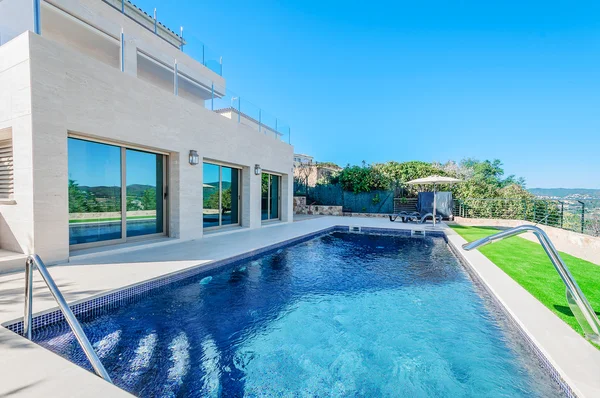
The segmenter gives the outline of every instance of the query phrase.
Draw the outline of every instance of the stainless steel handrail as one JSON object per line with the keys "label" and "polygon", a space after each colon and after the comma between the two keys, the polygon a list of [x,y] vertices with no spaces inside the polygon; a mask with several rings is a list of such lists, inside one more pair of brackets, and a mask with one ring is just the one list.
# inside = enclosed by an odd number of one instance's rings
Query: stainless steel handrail
{"label": "stainless steel handrail", "polygon": [[112,384],[112,380],[105,369],[84,332],[79,322],[76,318],[48,271],[44,263],[38,255],[29,255],[26,261],[25,284],[24,334],[30,341],[32,338],[32,310],[33,288],[33,269],[35,265],[43,278],[52,294],[81,347],[96,373],[96,374]]}
{"label": "stainless steel handrail", "polygon": [[549,258],[566,286],[566,291],[567,301],[572,312],[582,328],[587,338],[597,344],[600,344],[600,322],[594,311],[565,264],[560,255],[545,232],[541,228],[530,225],[522,225],[495,234],[463,245],[463,248],[468,251],[506,238],[528,232],[533,232],[537,237]]}

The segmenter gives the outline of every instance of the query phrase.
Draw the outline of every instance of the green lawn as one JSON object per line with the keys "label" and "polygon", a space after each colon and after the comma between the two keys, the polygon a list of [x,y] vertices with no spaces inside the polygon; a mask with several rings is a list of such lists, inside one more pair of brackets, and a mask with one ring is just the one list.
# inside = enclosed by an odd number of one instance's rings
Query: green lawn
{"label": "green lawn", "polygon": [[[565,295],[565,286],[543,249],[540,245],[520,237],[513,237],[477,249],[547,307],[579,333],[583,335],[581,328],[569,308]],[[562,257],[583,292],[598,315],[600,308],[600,266],[594,264],[561,252]],[[486,227],[475,227],[451,226],[457,233],[470,242],[497,232],[497,229]]]}

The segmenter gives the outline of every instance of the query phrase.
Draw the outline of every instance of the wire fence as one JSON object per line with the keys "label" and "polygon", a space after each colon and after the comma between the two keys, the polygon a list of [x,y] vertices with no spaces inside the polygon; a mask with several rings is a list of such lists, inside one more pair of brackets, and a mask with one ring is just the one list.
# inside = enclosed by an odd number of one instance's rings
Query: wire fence
{"label": "wire fence", "polygon": [[560,228],[593,236],[600,236],[600,199],[596,200],[589,199],[583,200],[531,199],[513,199],[501,198],[487,199],[469,198],[454,201],[454,215],[459,217],[520,220]]}

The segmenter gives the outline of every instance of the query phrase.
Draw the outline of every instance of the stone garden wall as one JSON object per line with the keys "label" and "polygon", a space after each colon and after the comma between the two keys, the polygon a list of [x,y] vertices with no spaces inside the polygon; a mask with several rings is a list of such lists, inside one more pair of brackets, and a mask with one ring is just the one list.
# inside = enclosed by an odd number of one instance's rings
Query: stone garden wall
{"label": "stone garden wall", "polygon": [[342,206],[313,205],[306,205],[306,197],[293,197],[293,204],[294,214],[311,215],[320,215],[341,216],[343,215],[342,210]]}

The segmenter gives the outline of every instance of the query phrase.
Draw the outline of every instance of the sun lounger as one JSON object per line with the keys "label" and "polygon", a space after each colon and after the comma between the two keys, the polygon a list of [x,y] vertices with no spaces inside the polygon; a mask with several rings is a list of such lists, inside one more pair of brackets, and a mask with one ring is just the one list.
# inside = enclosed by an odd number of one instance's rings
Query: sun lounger
{"label": "sun lounger", "polygon": [[[411,212],[406,212],[401,212],[396,213],[388,215],[391,222],[397,221],[396,219],[400,218],[402,222],[407,223],[407,222],[424,223],[428,219],[433,219],[433,215],[431,212],[427,213]],[[442,215],[436,215],[436,222],[442,222]]]}

